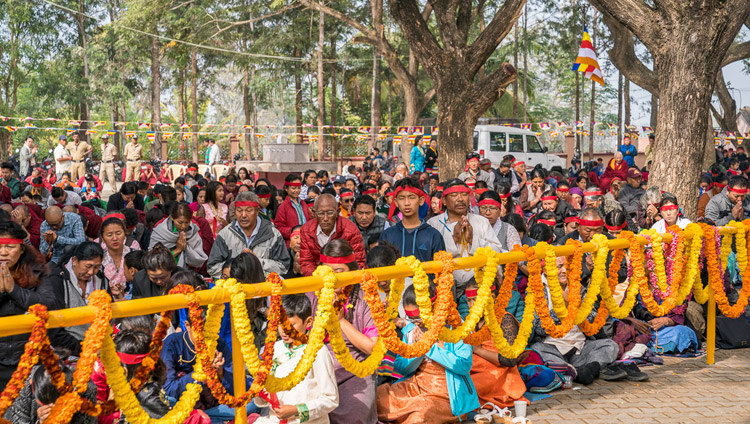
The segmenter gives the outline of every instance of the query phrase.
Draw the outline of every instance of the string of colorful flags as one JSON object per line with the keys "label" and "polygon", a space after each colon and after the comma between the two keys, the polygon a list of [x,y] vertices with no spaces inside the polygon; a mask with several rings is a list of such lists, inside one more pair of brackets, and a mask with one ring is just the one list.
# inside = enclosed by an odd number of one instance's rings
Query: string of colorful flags
{"label": "string of colorful flags", "polygon": [[[18,125],[5,125],[5,129],[10,132],[21,130],[67,131],[67,135],[80,130],[74,127],[79,127],[84,123],[91,123],[91,128],[86,130],[86,134],[104,134],[113,135],[123,131],[126,138],[132,138],[135,134],[144,133],[152,142],[156,136],[156,128],[160,132],[163,140],[168,140],[179,133],[184,140],[196,135],[241,136],[250,135],[259,138],[267,136],[305,136],[316,140],[318,135],[306,133],[267,133],[267,130],[281,130],[296,129],[296,125],[259,125],[221,124],[197,124],[197,132],[190,123],[159,123],[123,121],[67,120],[56,118],[12,117],[0,116],[0,121],[17,121]],[[537,136],[547,135],[553,138],[561,134],[567,136],[575,134],[585,137],[589,137],[589,131],[585,130],[586,122],[578,120],[570,123],[563,121],[551,121],[532,123],[504,123],[498,125],[529,130],[538,126]],[[431,137],[439,134],[439,128],[435,126],[378,126],[378,139],[383,140],[391,136],[396,145],[403,140],[414,141],[417,136],[422,136],[424,142],[429,142]],[[363,140],[370,138],[373,132],[373,126],[344,126],[324,125],[322,129],[346,131],[347,135],[334,132],[324,134],[330,137],[345,137],[356,136]],[[618,124],[592,121],[596,136],[616,136]],[[750,139],[750,133],[714,131],[715,141],[724,139],[735,140]],[[55,122],[67,122],[66,127],[38,127],[34,121]],[[639,135],[638,128],[633,124],[624,127],[630,135]],[[652,126],[640,126],[643,134],[653,134]],[[302,128],[313,129],[318,127],[310,123],[305,123]],[[117,129],[105,129],[106,126],[113,126]],[[129,125],[138,129],[128,129]]]}

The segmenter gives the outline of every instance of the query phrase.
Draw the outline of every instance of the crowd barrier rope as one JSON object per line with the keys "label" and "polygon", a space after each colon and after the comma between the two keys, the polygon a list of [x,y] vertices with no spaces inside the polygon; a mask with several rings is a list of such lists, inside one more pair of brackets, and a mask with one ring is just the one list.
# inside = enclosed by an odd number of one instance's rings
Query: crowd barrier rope
{"label": "crowd barrier rope", "polygon": [[[33,366],[41,360],[61,394],[49,415],[49,424],[68,423],[76,411],[99,417],[120,410],[131,424],[181,423],[188,417],[199,397],[203,381],[220,403],[236,408],[236,422],[245,422],[245,404],[257,395],[274,400],[273,393],[293,388],[307,375],[327,336],[340,365],[361,378],[375,372],[387,351],[409,358],[425,355],[436,341],[468,343],[478,345],[491,339],[500,354],[511,359],[522,354],[533,330],[535,314],[548,334],[560,338],[577,324],[586,335],[597,334],[609,316],[618,319],[628,316],[639,296],[642,303],[653,316],[661,317],[690,299],[708,306],[707,340],[707,363],[713,364],[715,344],[715,316],[717,307],[724,316],[735,318],[743,314],[750,296],[750,284],[743,284],[734,306],[727,299],[722,278],[733,250],[743,283],[750,280],[747,251],[750,219],[718,228],[705,224],[690,224],[684,229],[669,227],[664,235],[648,229],[638,235],[624,231],[612,240],[599,233],[588,243],[570,240],[563,247],[540,243],[534,247],[518,246],[506,254],[480,247],[472,257],[456,258],[445,252],[436,253],[434,261],[422,263],[412,257],[399,258],[395,266],[340,273],[321,265],[311,277],[284,280],[272,273],[263,284],[241,284],[233,279],[219,280],[214,289],[196,292],[189,286],[178,286],[164,296],[113,303],[105,290],[91,293],[86,307],[49,311],[42,305],[33,305],[26,315],[0,317],[0,337],[27,333],[31,334],[17,369],[0,397],[1,418],[25,383]],[[173,310],[188,308],[197,358],[192,382],[168,414],[160,419],[150,418],[137,401],[136,394],[144,385],[158,360]],[[161,313],[148,354],[131,380],[127,381],[112,339],[111,318]],[[269,296],[268,329],[282,327],[297,345],[305,343],[303,358],[288,376],[275,376],[271,370],[277,331],[267,331],[263,353],[256,349],[245,302],[248,298]],[[343,338],[338,317],[354,284],[360,284],[380,335],[370,356],[360,362],[351,356]],[[46,333],[49,328],[79,325],[89,323],[82,346],[82,351],[71,382],[67,383]],[[406,277],[412,276],[420,317],[429,329],[418,343],[406,345],[396,335],[394,322]],[[227,394],[212,364],[226,302],[230,304],[235,394]],[[520,262],[526,262],[529,274],[523,318],[514,341],[509,344],[499,323],[511,297]],[[316,291],[318,307],[309,335],[295,332],[281,304],[281,295]],[[478,295],[465,320],[460,317],[452,294],[454,269],[474,269]],[[114,399],[98,405],[83,397],[97,358],[102,361]],[[593,255],[591,278],[584,297],[580,291],[585,252]],[[627,265],[628,287],[619,303],[613,296],[621,267]],[[569,294],[566,305],[555,261],[564,255]],[[377,282],[391,280],[386,305],[380,299]],[[437,296],[430,298],[428,273],[435,274]],[[254,379],[249,391],[244,390],[245,366]],[[505,265],[498,293],[493,295],[500,265]],[[704,287],[700,274],[705,267],[709,283]],[[543,272],[552,307],[548,307]],[[209,305],[204,317],[201,306]]]}

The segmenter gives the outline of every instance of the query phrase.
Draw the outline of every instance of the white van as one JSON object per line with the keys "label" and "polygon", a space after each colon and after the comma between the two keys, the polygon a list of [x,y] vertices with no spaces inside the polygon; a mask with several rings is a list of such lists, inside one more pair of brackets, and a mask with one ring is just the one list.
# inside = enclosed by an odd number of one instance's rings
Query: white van
{"label": "white van", "polygon": [[516,128],[496,125],[477,125],[474,130],[473,141],[474,151],[484,158],[490,159],[494,168],[499,165],[505,155],[510,154],[514,156],[517,161],[525,161],[528,170],[538,164],[548,170],[555,166],[559,166],[563,169],[567,168],[565,160],[555,155],[547,154],[547,148],[541,145],[535,133],[529,130],[524,130]]}

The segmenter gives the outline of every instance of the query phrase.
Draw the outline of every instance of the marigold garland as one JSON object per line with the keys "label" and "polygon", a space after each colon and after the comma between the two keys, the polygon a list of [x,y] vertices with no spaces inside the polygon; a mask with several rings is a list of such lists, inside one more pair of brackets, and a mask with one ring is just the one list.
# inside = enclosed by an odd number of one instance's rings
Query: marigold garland
{"label": "marigold garland", "polygon": [[[309,372],[318,353],[324,346],[325,332],[328,321],[332,318],[333,310],[336,277],[331,268],[326,266],[319,266],[313,274],[322,278],[324,283],[322,289],[316,292],[318,302],[313,325],[302,357],[293,371],[284,377],[276,377],[273,373],[269,373],[265,386],[267,392],[277,392],[291,389],[301,382]],[[248,358],[243,348],[243,356],[247,362]],[[235,318],[234,309],[233,310],[233,318]]]}
{"label": "marigold garland", "polygon": [[535,305],[537,315],[540,319],[541,325],[550,336],[556,338],[561,338],[573,327],[577,312],[581,302],[581,293],[580,282],[573,281],[568,284],[568,310],[565,305],[562,288],[558,276],[554,248],[546,243],[541,243],[540,247],[545,250],[545,265],[547,276],[547,281],[552,305],[561,322],[559,326],[552,318],[549,310],[542,277],[542,267],[534,248],[530,247],[526,248],[527,265],[529,272],[527,291],[532,291],[534,295]]}
{"label": "marigold garland", "polygon": [[29,312],[34,315],[36,319],[32,327],[29,339],[24,347],[24,352],[21,357],[18,365],[11,378],[0,395],[0,424],[12,424],[3,418],[6,411],[17,397],[29,376],[31,370],[39,359],[40,350],[47,339],[47,324],[49,316],[46,306],[36,304],[29,307]]}
{"label": "marigold garland", "polygon": [[[723,315],[732,318],[737,318],[742,314],[747,306],[750,295],[750,275],[747,273],[743,275],[743,286],[739,293],[739,297],[735,304],[731,305],[724,290],[723,282],[720,275],[718,260],[714,249],[706,249],[706,257],[709,276],[709,283],[712,289],[716,304]],[[715,228],[705,224],[699,224],[703,229],[708,240],[714,234]]]}
{"label": "marigold garland", "polygon": [[[601,297],[611,316],[616,319],[622,319],[628,316],[634,305],[638,294],[639,286],[635,278],[631,277],[622,304],[618,305],[614,298],[612,293],[618,282],[618,272],[621,267],[622,261],[626,254],[624,250],[616,250],[613,254],[610,267],[609,284],[605,285],[601,288]],[[618,238],[628,239],[630,245],[630,260],[633,267],[642,265],[636,265],[636,261],[641,257],[642,251],[641,246],[634,234],[628,231],[624,231],[618,234]]]}
{"label": "marigold garland", "polygon": [[[513,288],[518,272],[518,262],[506,264],[504,271],[504,277],[497,296],[494,303],[494,307],[495,321],[500,322],[504,315],[512,295]],[[492,334],[485,318],[485,324],[482,328],[466,337],[463,341],[465,343],[477,346],[492,338]],[[515,245],[512,251],[517,252],[522,251],[522,246]],[[452,279],[452,272],[450,276]]]}
{"label": "marigold garland", "polygon": [[[376,325],[380,338],[387,349],[405,358],[413,358],[421,356],[427,353],[438,339],[440,332],[446,321],[452,297],[451,289],[453,285],[453,256],[446,252],[439,252],[435,254],[435,260],[442,262],[443,266],[437,278],[437,299],[434,312],[431,317],[431,321],[427,324],[428,330],[418,342],[410,345],[399,340],[395,330],[395,323],[387,317],[378,292],[377,277],[369,271],[365,271],[361,282],[365,298],[371,310],[371,315]],[[413,269],[420,269],[421,273],[415,272],[414,284],[416,289],[425,285],[429,286],[429,281],[420,264],[415,260]],[[424,291],[420,288],[420,295],[424,296]],[[423,277],[425,281],[420,281]]]}

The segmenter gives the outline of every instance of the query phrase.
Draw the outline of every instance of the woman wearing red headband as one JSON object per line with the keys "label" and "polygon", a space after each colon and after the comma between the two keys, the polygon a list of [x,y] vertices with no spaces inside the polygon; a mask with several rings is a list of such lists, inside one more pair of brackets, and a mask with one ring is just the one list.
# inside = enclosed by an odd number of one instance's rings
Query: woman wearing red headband
{"label": "woman wearing red headband", "polygon": [[662,219],[657,222],[651,227],[661,233],[666,233],[666,228],[676,225],[682,229],[685,229],[687,225],[692,222],[690,220],[681,216],[681,211],[678,205],[676,198],[665,195],[659,205],[659,209]]}
{"label": "woman wearing red headband", "polygon": [[293,227],[302,225],[312,218],[310,207],[306,202],[300,201],[300,194],[302,186],[302,178],[297,174],[290,174],[285,177],[284,188],[288,196],[278,207],[274,221],[274,223],[289,247],[291,233]]}
{"label": "woman wearing red headband", "polygon": [[[29,307],[35,304],[42,304],[51,309],[55,306],[55,295],[52,284],[49,279],[49,272],[44,257],[34,248],[23,241],[27,236],[26,231],[17,223],[10,221],[0,222],[0,316],[22,315],[26,313]],[[28,339],[28,334],[0,338],[0,388],[4,388],[15,370],[24,351],[24,345]]]}
{"label": "woman wearing red headband", "polygon": [[628,226],[625,213],[621,210],[614,210],[606,214],[604,221],[606,232],[611,235],[615,237],[623,231],[628,229]]}
{"label": "woman wearing red headband", "polygon": [[[345,370],[338,361],[334,361],[334,368],[339,391],[339,406],[328,415],[332,424],[358,422],[368,424],[375,424],[377,420],[377,411],[375,401],[376,387],[374,378],[360,378]],[[363,297],[363,291],[358,283],[352,289],[346,302],[339,315],[339,323],[346,342],[347,347],[354,358],[361,361],[371,354],[378,337],[376,326],[370,314],[370,310]],[[321,249],[320,258],[320,264],[331,267],[336,273],[352,271],[359,269],[352,247],[345,239],[335,239],[330,241]],[[317,299],[310,293],[313,310],[317,308]],[[327,344],[328,349],[333,353],[331,345]],[[335,291],[340,292],[344,288],[339,288]]]}
{"label": "woman wearing red headband", "polygon": [[498,194],[493,191],[487,191],[480,196],[478,204],[480,215],[487,218],[502,246],[504,251],[509,251],[516,245],[521,245],[520,236],[514,227],[500,219],[503,213],[504,207]]}

